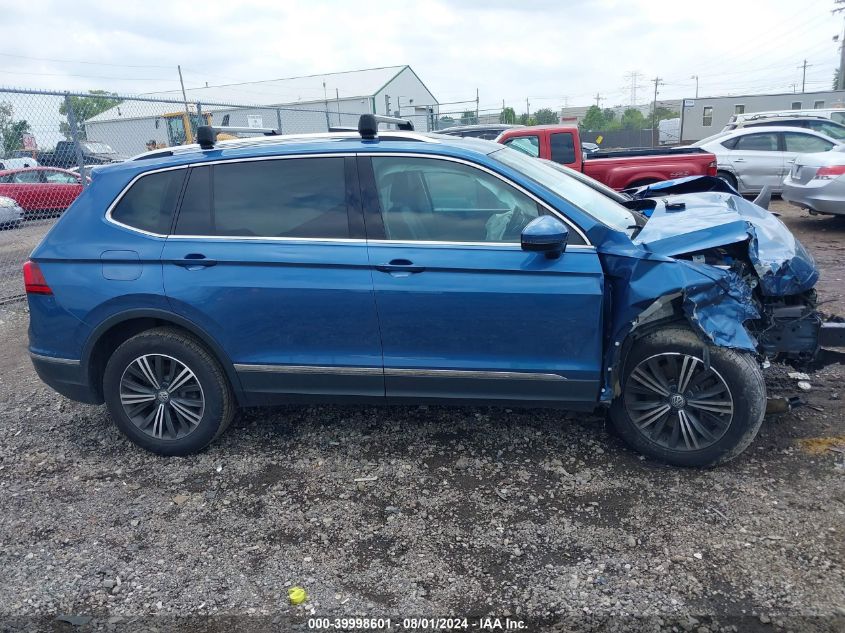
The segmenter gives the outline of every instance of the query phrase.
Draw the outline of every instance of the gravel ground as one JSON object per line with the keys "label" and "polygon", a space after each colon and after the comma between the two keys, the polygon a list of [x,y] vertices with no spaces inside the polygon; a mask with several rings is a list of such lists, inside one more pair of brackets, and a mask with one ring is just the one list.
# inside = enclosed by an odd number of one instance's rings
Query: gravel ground
{"label": "gravel ground", "polygon": [[[651,462],[626,449],[598,416],[496,409],[294,407],[242,410],[225,436],[204,453],[187,458],[161,458],[137,450],[113,428],[103,408],[75,404],[49,391],[34,375],[25,352],[26,311],[21,303],[0,307],[0,568],[0,630],[305,630],[309,616],[390,616],[395,630],[404,616],[491,616],[523,621],[526,630],[845,631],[845,456],[831,439],[845,435],[842,401],[845,366],[833,363],[811,371],[812,391],[801,395],[809,405],[766,420],[757,441],[734,462],[713,470],[681,470]],[[808,218],[778,202],[777,207],[818,258],[824,271],[820,294],[841,314],[843,220]],[[770,393],[793,395],[794,382],[779,365],[766,372]],[[287,589],[304,586],[309,598],[300,606],[289,605]]]}

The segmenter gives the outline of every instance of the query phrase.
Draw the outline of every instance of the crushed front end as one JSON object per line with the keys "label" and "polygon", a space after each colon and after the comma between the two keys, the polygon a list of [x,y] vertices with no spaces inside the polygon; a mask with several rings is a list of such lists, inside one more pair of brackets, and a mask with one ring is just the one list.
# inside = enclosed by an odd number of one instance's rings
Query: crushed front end
{"label": "crushed front end", "polygon": [[[683,318],[712,344],[755,352],[760,358],[811,361],[817,354],[827,326],[818,310],[814,288],[819,276],[813,258],[775,215],[740,196],[722,190],[656,196],[652,200],[637,199],[638,206],[649,204],[648,221],[632,239],[634,250],[628,251],[616,243],[600,249],[611,289],[613,331],[608,342],[608,371],[615,376],[627,337],[651,322]],[[619,386],[610,379],[605,397],[611,397]]]}

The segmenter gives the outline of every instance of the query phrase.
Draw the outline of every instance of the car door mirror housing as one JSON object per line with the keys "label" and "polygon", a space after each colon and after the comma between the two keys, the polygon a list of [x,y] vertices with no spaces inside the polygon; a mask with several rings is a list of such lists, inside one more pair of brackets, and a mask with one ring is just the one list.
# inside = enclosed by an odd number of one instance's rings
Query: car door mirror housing
{"label": "car door mirror housing", "polygon": [[564,252],[567,244],[569,232],[566,226],[559,220],[551,216],[542,216],[533,220],[521,231],[521,248],[526,251],[539,252],[544,252],[549,259],[557,258]]}

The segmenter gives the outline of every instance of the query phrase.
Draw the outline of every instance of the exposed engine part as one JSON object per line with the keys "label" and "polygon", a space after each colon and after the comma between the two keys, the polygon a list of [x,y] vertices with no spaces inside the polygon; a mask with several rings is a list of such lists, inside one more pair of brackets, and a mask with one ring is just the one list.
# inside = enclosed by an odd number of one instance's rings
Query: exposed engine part
{"label": "exposed engine part", "polygon": [[819,336],[822,323],[821,317],[815,308],[814,302],[807,300],[805,302],[788,305],[781,303],[766,303],[761,306],[762,319],[756,322],[755,332],[761,352],[769,358],[778,357],[803,361],[811,361],[819,350]]}

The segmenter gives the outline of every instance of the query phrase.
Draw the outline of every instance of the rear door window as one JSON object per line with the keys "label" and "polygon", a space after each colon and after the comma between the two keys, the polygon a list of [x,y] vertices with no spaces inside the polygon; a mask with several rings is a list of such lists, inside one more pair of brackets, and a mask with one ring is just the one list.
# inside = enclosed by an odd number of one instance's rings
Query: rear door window
{"label": "rear door window", "polygon": [[824,152],[829,150],[833,147],[833,143],[813,135],[800,133],[784,132],[786,152],[808,153],[813,152]]}
{"label": "rear door window", "polygon": [[146,175],[137,180],[119,201],[110,214],[112,219],[130,227],[165,236],[170,230],[176,203],[186,172],[183,168]]}
{"label": "rear door window", "polygon": [[298,158],[215,164],[209,168],[193,169],[177,222],[176,234],[229,236],[313,238],[336,239],[349,237],[344,161],[342,157],[332,158]]}
{"label": "rear door window", "polygon": [[574,139],[571,133],[562,133],[554,133],[550,135],[551,153],[551,160],[561,164],[572,164],[576,161]]}

